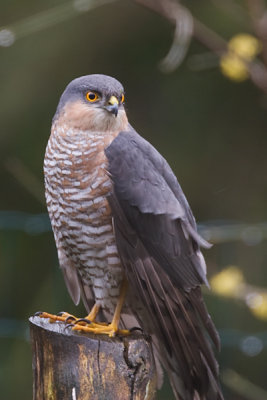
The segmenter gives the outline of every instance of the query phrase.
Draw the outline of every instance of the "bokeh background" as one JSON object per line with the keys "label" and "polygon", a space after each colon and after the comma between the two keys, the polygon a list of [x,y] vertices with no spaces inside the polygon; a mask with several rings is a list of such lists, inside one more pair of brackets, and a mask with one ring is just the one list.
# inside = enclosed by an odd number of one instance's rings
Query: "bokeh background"
{"label": "bokeh background", "polygon": [[[215,245],[205,253],[212,290],[204,290],[208,307],[221,335],[222,349],[218,357],[224,394],[227,400],[262,400],[267,398],[266,366],[267,362],[267,172],[267,108],[265,64],[266,17],[265,2],[261,0],[245,1],[185,0],[178,21],[184,19],[190,29],[190,17],[199,30],[187,34],[174,45],[179,60],[170,60],[162,66],[159,62],[168,52],[173,42],[174,26],[168,19],[155,13],[132,0],[111,1],[69,0],[0,0],[0,177],[1,185],[0,208],[0,398],[27,400],[32,396],[31,355],[27,318],[39,309],[57,312],[64,309],[82,316],[85,310],[74,307],[67,293],[58,265],[55,246],[45,206],[42,165],[51,122],[60,95],[67,83],[75,77],[92,73],[105,73],[117,78],[125,85],[128,116],[134,127],[166,157],[178,177],[197,219],[201,233]],[[246,32],[251,37],[241,37],[229,60],[229,39]],[[167,382],[158,395],[158,399],[173,399]],[[240,48],[251,49],[241,54],[237,54]]]}

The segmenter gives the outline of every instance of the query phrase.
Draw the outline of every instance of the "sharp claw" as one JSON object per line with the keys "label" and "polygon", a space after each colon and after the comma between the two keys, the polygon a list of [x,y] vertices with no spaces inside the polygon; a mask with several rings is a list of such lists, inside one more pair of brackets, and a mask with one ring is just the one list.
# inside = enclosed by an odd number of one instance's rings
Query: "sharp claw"
{"label": "sharp claw", "polygon": [[84,318],[79,318],[81,319],[77,319],[75,322],[75,324],[79,324],[81,322],[85,322],[86,324],[90,324],[93,322],[88,319]]}
{"label": "sharp claw", "polygon": [[129,330],[131,333],[136,331],[140,331],[140,332],[144,333],[143,329],[139,327],[133,327],[130,329]]}
{"label": "sharp claw", "polygon": [[65,320],[66,324],[67,323],[71,321],[76,321],[76,318],[72,316],[68,316]]}
{"label": "sharp claw", "polygon": [[64,329],[65,330],[71,327],[72,329],[74,325],[70,323],[71,324],[67,324]]}
{"label": "sharp claw", "polygon": [[44,313],[43,312],[43,311],[38,311],[34,313],[34,316],[39,316]]}

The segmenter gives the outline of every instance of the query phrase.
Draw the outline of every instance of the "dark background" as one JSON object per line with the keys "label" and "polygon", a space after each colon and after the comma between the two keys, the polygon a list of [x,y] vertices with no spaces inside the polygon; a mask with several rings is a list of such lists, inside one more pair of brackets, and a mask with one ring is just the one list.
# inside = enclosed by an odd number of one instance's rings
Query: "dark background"
{"label": "dark background", "polygon": [[[266,95],[249,80],[238,84],[223,76],[216,62],[214,68],[192,69],[195,54],[205,56],[208,50],[196,40],[192,40],[188,53],[182,65],[171,74],[162,73],[157,64],[168,52],[173,36],[173,26],[166,20],[129,0],[117,1],[83,13],[71,11],[68,18],[61,22],[62,10],[56,7],[73,2],[50,0],[0,0],[0,31],[6,26],[17,32],[17,38],[11,46],[0,48],[0,179],[1,185],[0,208],[0,398],[26,400],[32,397],[31,353],[27,323],[27,318],[39,309],[57,312],[64,309],[82,316],[84,309],[74,307],[68,295],[59,269],[54,241],[47,218],[44,197],[42,164],[51,122],[60,95],[68,82],[78,76],[94,73],[103,73],[119,78],[126,90],[126,104],[129,120],[136,130],[153,144],[168,160],[179,180],[201,227],[210,230],[211,241],[217,244],[205,253],[209,278],[233,264],[243,275],[250,295],[259,295],[263,309],[261,318],[249,309],[246,295],[224,297],[205,291],[206,302],[222,338],[222,350],[218,357],[222,374],[222,385],[227,400],[267,399],[266,364],[267,348],[267,307],[266,303],[267,261],[266,234],[267,206],[267,159],[266,154],[267,136]],[[231,17],[216,6],[216,1],[193,1],[183,2],[202,21],[226,39],[239,32],[250,30],[248,25]],[[158,395],[158,399],[173,399],[167,385]],[[49,19],[45,20],[41,13],[36,20],[35,14],[54,8]],[[229,234],[229,228],[238,227],[239,233]],[[37,25],[32,26],[30,16]],[[53,15],[57,15],[52,25]]]}

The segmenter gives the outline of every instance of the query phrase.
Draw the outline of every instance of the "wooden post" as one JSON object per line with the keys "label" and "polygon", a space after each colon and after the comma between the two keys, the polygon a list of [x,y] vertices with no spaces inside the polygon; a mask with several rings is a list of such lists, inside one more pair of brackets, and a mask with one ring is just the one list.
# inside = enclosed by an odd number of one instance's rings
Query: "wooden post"
{"label": "wooden post", "polygon": [[149,341],[143,335],[135,333],[123,338],[119,337],[110,338],[105,335],[82,334],[69,328],[63,323],[51,323],[47,320],[35,316],[30,318],[30,326],[33,355],[33,400],[151,400],[155,398],[156,384],[156,375],[154,362]]}

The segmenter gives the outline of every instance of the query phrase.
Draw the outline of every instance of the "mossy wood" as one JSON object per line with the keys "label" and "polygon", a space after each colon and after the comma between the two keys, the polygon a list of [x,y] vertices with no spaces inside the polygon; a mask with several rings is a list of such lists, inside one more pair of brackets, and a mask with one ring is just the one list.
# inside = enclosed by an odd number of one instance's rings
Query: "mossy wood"
{"label": "mossy wood", "polygon": [[110,338],[105,335],[97,335],[81,334],[73,331],[63,323],[50,323],[49,320],[36,317],[30,317],[30,326],[33,355],[33,400],[151,400],[155,398],[156,382],[155,366],[149,341],[140,334],[131,334],[131,336]]}

